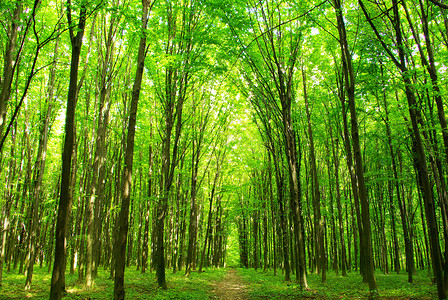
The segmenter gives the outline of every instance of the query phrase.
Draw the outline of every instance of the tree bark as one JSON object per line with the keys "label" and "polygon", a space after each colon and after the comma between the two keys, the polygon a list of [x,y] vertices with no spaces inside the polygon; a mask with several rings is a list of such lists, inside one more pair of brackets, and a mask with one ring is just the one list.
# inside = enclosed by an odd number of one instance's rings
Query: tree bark
{"label": "tree bark", "polygon": [[310,145],[309,152],[310,156],[312,183],[313,191],[312,189],[313,203],[315,236],[314,237],[314,244],[316,256],[316,269],[317,273],[322,272],[322,282],[325,282],[326,273],[324,259],[325,261],[324,249],[324,245],[323,234],[324,230],[323,225],[323,221],[321,215],[321,209],[319,183],[317,171],[317,165],[316,160],[314,143],[313,134],[311,122],[311,115],[309,105],[307,92],[306,77],[306,72],[304,68],[302,68],[302,76],[304,96],[307,120],[307,127]]}
{"label": "tree bark", "polygon": [[355,100],[355,84],[354,71],[352,65],[352,60],[347,39],[345,25],[342,13],[342,7],[341,0],[333,0],[338,25],[339,41],[341,49],[342,61],[342,68],[345,87],[346,89],[351,119],[351,131],[353,147],[353,154],[355,170],[361,207],[361,213],[363,236],[363,241],[362,245],[364,249],[362,253],[364,265],[365,275],[368,282],[371,297],[376,297],[378,293],[376,280],[374,274],[374,266],[371,239],[370,217],[368,195],[365,184],[363,162],[359,138],[358,124]]}
{"label": "tree bark", "polygon": [[[148,246],[149,241],[148,234],[149,236],[150,214],[150,205],[151,201],[148,201],[144,214],[145,216],[145,221],[143,237],[142,261],[142,267],[141,272],[143,275],[146,271],[147,266],[149,245]],[[148,174],[148,181],[147,196],[150,200],[152,196],[153,176],[153,148],[151,144],[149,147],[149,156],[148,154],[149,161],[148,165],[149,169]],[[150,135],[152,138],[152,125]],[[152,124],[152,118],[151,120],[151,126]]]}
{"label": "tree bark", "polygon": [[121,300],[125,298],[124,282],[124,278],[126,251],[126,247],[128,228],[129,207],[131,198],[132,176],[133,159],[134,145],[137,110],[142,82],[144,67],[144,63],[146,55],[146,32],[151,4],[151,0],[144,0],[142,3],[143,7],[141,21],[141,34],[139,44],[137,62],[137,67],[132,92],[131,104],[129,113],[127,138],[126,143],[125,162],[122,177],[121,209],[117,221],[119,230],[115,246],[116,248],[115,268],[114,295],[114,300]]}
{"label": "tree bark", "polygon": [[17,43],[17,38],[19,27],[20,14],[22,11],[22,5],[21,1],[17,1],[16,6],[13,12],[13,15],[10,26],[8,29],[8,42],[5,49],[4,56],[3,75],[0,82],[1,86],[0,95],[0,141],[3,137],[3,130],[6,123],[6,119],[7,103],[9,99],[11,91],[11,86],[14,74],[15,68],[15,60],[14,56],[16,51]]}
{"label": "tree bark", "polygon": [[[215,193],[216,186],[219,178],[220,172],[219,166],[220,162],[218,161],[217,164],[217,168],[212,188],[212,190],[210,195],[209,208],[207,225],[203,249],[201,255],[199,268],[198,273],[202,272],[202,269],[205,258],[205,252],[207,244],[207,241],[210,245],[212,242],[212,237],[211,233],[212,227],[212,221],[213,205],[213,201]],[[217,158],[219,160],[219,154]]]}
{"label": "tree bark", "polygon": [[[405,244],[406,268],[408,272],[408,282],[411,283],[413,282],[412,275],[413,271],[409,268],[409,264],[414,254],[410,252],[408,222],[403,206],[399,184],[399,182],[396,159],[396,155],[393,148],[392,143],[392,135],[389,118],[389,112],[386,99],[383,96],[383,101],[385,112],[385,121],[386,131],[388,142],[388,147],[391,158],[392,164],[392,169],[394,178],[396,194],[398,204],[401,217],[404,239]],[[395,210],[393,198],[392,184],[389,182],[390,205],[391,215],[391,220],[393,228],[394,252],[394,269],[398,274],[400,270],[399,253],[397,235],[394,224],[395,224]]]}
{"label": "tree bark", "polygon": [[198,221],[197,215],[198,211],[197,210],[196,198],[197,190],[197,180],[199,164],[200,148],[200,144],[198,144],[194,136],[192,144],[192,157],[191,180],[190,194],[191,196],[190,217],[189,220],[189,238],[187,255],[186,264],[185,275],[190,275],[191,269],[195,259],[196,255],[197,232],[198,228],[197,219]]}
{"label": "tree bark", "polygon": [[425,213],[427,224],[429,231],[429,239],[431,256],[437,287],[439,299],[445,299],[447,295],[446,286],[444,281],[443,260],[439,242],[439,235],[437,221],[435,211],[435,203],[431,184],[429,178],[429,173],[427,165],[427,159],[419,125],[419,118],[420,114],[417,108],[417,103],[414,92],[412,83],[408,75],[409,71],[406,62],[405,46],[403,41],[398,4],[397,0],[392,0],[393,8],[393,18],[391,19],[394,30],[398,52],[398,60],[393,53],[383,41],[380,34],[370,18],[363,2],[359,0],[359,4],[371,27],[380,42],[387,53],[401,73],[403,81],[405,85],[405,92],[411,121],[413,150],[415,152],[414,161],[414,165],[417,172],[419,189],[422,194],[425,209]]}
{"label": "tree bark", "polygon": [[[62,166],[60,194],[58,209],[56,229],[56,239],[54,263],[51,283],[50,300],[60,300],[65,289],[65,278],[64,274],[66,259],[66,249],[67,225],[70,217],[69,213],[71,205],[70,201],[71,171],[72,156],[74,147],[75,135],[75,113],[77,98],[78,73],[79,61],[87,14],[85,5],[82,5],[79,15],[79,21],[77,27],[77,32],[75,36],[72,28],[70,31],[70,39],[72,48],[70,70],[70,80],[67,101],[65,129],[65,137],[64,148],[62,156]],[[71,23],[71,9],[70,2],[67,11],[67,18],[70,25]]]}
{"label": "tree bark", "polygon": [[[45,166],[50,119],[52,111],[52,106],[53,90],[55,75],[55,61],[50,76],[50,85],[49,90],[51,90],[47,98],[47,109],[46,114],[42,128],[34,170],[34,175],[32,197],[33,201],[32,208],[32,224],[30,231],[31,236],[29,250],[29,257],[30,257],[25,286],[25,290],[29,290],[31,287],[34,263],[36,258],[37,239],[36,234],[37,236],[39,210],[43,177]],[[57,52],[57,43],[56,47],[55,56]]]}

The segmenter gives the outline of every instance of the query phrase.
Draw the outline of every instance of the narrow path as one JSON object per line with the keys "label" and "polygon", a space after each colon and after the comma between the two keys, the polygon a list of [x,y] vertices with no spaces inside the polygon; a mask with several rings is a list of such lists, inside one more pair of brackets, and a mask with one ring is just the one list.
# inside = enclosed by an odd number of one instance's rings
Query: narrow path
{"label": "narrow path", "polygon": [[226,275],[223,280],[219,282],[215,282],[213,291],[215,295],[214,299],[227,300],[231,300],[235,299],[240,300],[248,300],[249,298],[246,292],[246,285],[245,285],[235,269],[229,268]]}

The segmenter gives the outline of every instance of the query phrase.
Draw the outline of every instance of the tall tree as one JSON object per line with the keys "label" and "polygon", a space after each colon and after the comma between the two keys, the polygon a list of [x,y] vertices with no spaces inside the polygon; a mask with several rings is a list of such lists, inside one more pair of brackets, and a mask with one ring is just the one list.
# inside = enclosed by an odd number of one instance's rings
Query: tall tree
{"label": "tall tree", "polygon": [[371,239],[370,214],[369,208],[368,195],[365,183],[363,162],[359,137],[358,123],[355,99],[355,75],[352,63],[352,59],[348,43],[342,7],[342,1],[338,0],[334,0],[333,3],[336,15],[339,38],[339,42],[341,51],[343,80],[346,90],[351,123],[351,134],[353,145],[353,154],[359,200],[361,205],[361,214],[363,238],[363,242],[360,246],[365,249],[361,253],[364,257],[364,274],[369,285],[371,297],[374,297],[378,293],[376,280],[374,274],[374,266]]}
{"label": "tall tree", "polygon": [[[261,2],[248,8],[253,40],[248,45],[254,44],[255,50],[250,51],[249,47],[244,44],[243,48],[245,53],[245,62],[253,73],[246,77],[257,92],[256,96],[260,95],[270,103],[271,116],[276,118],[276,126],[281,129],[283,150],[285,154],[288,167],[290,202],[293,220],[294,240],[293,249],[297,256],[296,265],[296,278],[303,288],[307,288],[306,274],[304,233],[301,198],[302,194],[300,178],[301,155],[300,150],[300,138],[296,133],[292,115],[293,108],[292,104],[295,96],[294,87],[294,76],[302,40],[302,36],[294,26],[286,28],[284,19],[288,16],[287,12],[289,8],[284,2],[273,5],[268,2]],[[296,26],[301,27],[300,23],[296,21]]]}
{"label": "tall tree", "polygon": [[71,200],[70,196],[71,178],[72,156],[74,147],[75,135],[75,114],[78,90],[78,69],[87,15],[87,8],[85,2],[80,3],[76,28],[72,15],[72,3],[68,0],[67,3],[67,18],[69,26],[70,42],[72,49],[71,54],[69,87],[68,91],[66,112],[64,149],[62,156],[62,168],[60,188],[60,193],[57,214],[55,254],[51,283],[50,300],[58,300],[62,298],[62,294],[65,288],[66,250],[67,226],[71,211]]}
{"label": "tall tree", "polygon": [[37,231],[39,220],[39,207],[41,204],[43,176],[44,175],[47,152],[48,139],[50,123],[52,117],[54,102],[54,89],[55,85],[57,60],[59,45],[59,40],[56,40],[54,51],[53,63],[51,68],[46,97],[47,101],[42,114],[43,118],[40,132],[40,136],[37,155],[34,168],[33,188],[32,192],[33,210],[32,226],[30,230],[31,237],[30,241],[29,250],[30,256],[26,282],[25,285],[25,289],[30,289],[32,280],[34,262],[36,258],[37,238]]}
{"label": "tall tree", "polygon": [[316,152],[314,144],[313,132],[312,128],[310,106],[307,91],[307,82],[306,71],[304,67],[302,67],[302,72],[303,90],[307,120],[307,128],[310,146],[310,161],[311,165],[312,189],[313,206],[314,218],[314,241],[316,265],[316,272],[322,272],[322,281],[325,282],[326,278],[326,271],[325,260],[326,262],[324,247],[324,226],[321,214],[321,200],[316,158]]}
{"label": "tall tree", "polygon": [[128,122],[125,156],[124,161],[124,168],[122,173],[122,177],[121,209],[117,221],[119,232],[114,246],[116,254],[115,263],[114,300],[120,300],[125,298],[124,281],[126,250],[129,221],[128,222],[132,182],[132,172],[134,152],[134,146],[136,126],[137,110],[142,82],[146,52],[147,35],[146,31],[150,12],[155,1],[149,0],[144,0],[142,3],[141,32],[138,51],[136,72],[132,92],[131,103]]}
{"label": "tall tree", "polygon": [[3,138],[3,129],[6,123],[6,118],[7,104],[10,96],[11,90],[11,86],[16,67],[17,61],[20,51],[17,51],[17,39],[20,26],[19,22],[21,13],[23,8],[21,1],[16,1],[13,7],[15,8],[10,11],[10,22],[8,26],[7,34],[8,42],[5,47],[3,59],[3,70],[2,79],[0,82],[1,86],[0,95],[0,139]]}
{"label": "tall tree", "polygon": [[[104,198],[104,186],[106,147],[106,136],[108,124],[109,123],[111,83],[116,74],[116,61],[114,61],[115,39],[119,17],[114,15],[110,17],[109,26],[107,33],[102,34],[97,38],[100,44],[99,48],[103,47],[103,41],[105,47],[104,52],[100,50],[98,58],[100,67],[98,71],[99,75],[97,86],[99,101],[95,146],[95,152],[93,162],[89,192],[90,196],[87,205],[87,242],[86,265],[86,286],[91,286],[96,275],[99,259],[99,243],[101,222],[100,209],[102,206]],[[114,1],[113,5],[118,6],[120,2]],[[102,18],[106,20],[107,15]]]}
{"label": "tall tree", "polygon": [[[183,126],[182,118],[184,105],[192,76],[191,71],[192,66],[195,62],[197,55],[194,50],[197,42],[197,31],[201,20],[202,12],[197,1],[187,1],[187,3],[166,3],[166,35],[164,43],[165,56],[169,58],[164,73],[164,81],[157,93],[162,105],[163,115],[163,123],[161,179],[160,187],[161,195],[157,204],[155,234],[156,242],[154,246],[156,271],[158,283],[161,288],[166,289],[164,241],[164,224],[166,215],[168,211],[168,198],[171,192],[176,168],[180,160],[180,147],[179,143]],[[194,179],[194,173],[191,178]]]}
{"label": "tall tree", "polygon": [[443,261],[439,240],[439,235],[435,207],[434,195],[431,183],[429,177],[430,175],[427,164],[427,157],[420,127],[421,114],[418,107],[413,84],[409,75],[410,71],[406,54],[406,46],[403,37],[401,19],[397,0],[392,0],[392,12],[388,14],[392,26],[394,41],[398,49],[398,53],[394,53],[392,49],[387,45],[373,21],[363,1],[359,0],[359,4],[375,35],[385,51],[400,72],[402,80],[405,86],[405,93],[408,104],[411,125],[410,129],[414,154],[414,164],[417,174],[419,188],[421,192],[424,204],[426,220],[429,231],[429,235],[431,258],[437,286],[439,299],[445,299],[447,294],[446,287],[444,280]]}

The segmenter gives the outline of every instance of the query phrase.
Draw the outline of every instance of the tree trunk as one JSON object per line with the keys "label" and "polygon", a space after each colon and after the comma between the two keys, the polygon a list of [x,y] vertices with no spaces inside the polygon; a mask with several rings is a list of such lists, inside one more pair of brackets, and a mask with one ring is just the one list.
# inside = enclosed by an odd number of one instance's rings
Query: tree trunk
{"label": "tree trunk", "polygon": [[[146,271],[148,258],[149,247],[148,243],[150,242],[148,237],[149,233],[150,217],[150,201],[148,201],[144,214],[145,216],[145,221],[143,237],[142,261],[142,267],[141,272],[143,275]],[[153,180],[152,182],[153,171],[152,173],[153,167],[153,157],[152,144],[149,147],[149,162],[148,181],[147,196],[150,200],[152,196],[152,186]],[[150,134],[152,138],[152,125],[151,128],[151,132]]]}
{"label": "tree trunk", "polygon": [[[293,126],[291,114],[292,92],[292,86],[284,82],[284,76],[278,65],[280,74],[280,97],[282,109],[282,117],[284,140],[284,149],[288,162],[291,199],[291,209],[293,213],[294,231],[296,250],[298,254],[298,258],[296,270],[296,278],[302,288],[307,289],[308,287],[306,279],[306,270],[305,253],[303,233],[303,223],[301,199],[301,185],[299,176],[300,172],[300,161],[298,156],[296,136],[293,130],[294,126]],[[293,74],[289,74],[290,78]]]}
{"label": "tree trunk", "polygon": [[330,124],[329,128],[331,143],[333,160],[334,168],[334,173],[336,192],[336,200],[338,212],[338,220],[339,238],[341,246],[340,258],[341,262],[341,268],[342,276],[345,277],[347,276],[347,257],[345,243],[344,232],[343,213],[341,201],[341,197],[339,177],[339,139],[333,137],[332,127]]}
{"label": "tree trunk", "polygon": [[[0,287],[2,286],[3,274],[4,263],[6,259],[6,253],[8,233],[10,229],[10,214],[12,206],[13,198],[13,192],[12,190],[13,186],[12,182],[16,168],[15,167],[15,162],[12,158],[9,163],[9,169],[6,186],[7,190],[5,194],[6,198],[6,202],[2,209],[2,214],[3,216],[1,225],[0,242]],[[17,126],[14,131],[12,139],[11,152],[10,151],[11,157],[15,157],[14,156],[16,145]],[[27,179],[31,174],[31,156],[29,152]],[[26,193],[27,189],[25,189],[24,195],[26,198]],[[24,134],[28,136],[28,132]],[[22,205],[22,211],[24,206]]]}
{"label": "tree trunk", "polygon": [[357,179],[358,194],[361,207],[362,231],[363,235],[362,252],[364,271],[369,287],[371,297],[375,297],[378,293],[376,280],[374,274],[374,266],[371,239],[370,216],[369,210],[368,195],[365,184],[363,163],[359,138],[358,122],[355,101],[355,81],[351,55],[349,50],[344,21],[342,13],[342,6],[340,0],[334,0],[334,6],[336,14],[338,26],[339,40],[341,49],[342,61],[342,68],[345,87],[346,89],[351,119],[351,131],[353,146],[353,152],[355,171]]}
{"label": "tree trunk", "polygon": [[115,268],[114,293],[114,299],[119,300],[124,299],[125,295],[124,284],[124,278],[126,251],[126,247],[128,228],[129,209],[131,197],[132,175],[133,156],[137,110],[141,87],[144,68],[144,63],[146,55],[146,32],[151,2],[146,0],[141,3],[143,4],[141,23],[142,21],[141,34],[138,52],[136,73],[133,86],[131,104],[129,114],[127,139],[126,143],[125,162],[122,177],[122,191],[121,198],[122,200],[120,213],[116,221],[119,227],[119,230],[115,246],[116,247]]}
{"label": "tree trunk", "polygon": [[25,290],[29,290],[31,286],[33,272],[33,268],[36,256],[36,231],[38,227],[38,210],[40,203],[41,191],[45,166],[47,147],[48,135],[52,111],[56,66],[56,59],[58,55],[58,51],[59,39],[57,39],[55,44],[54,53],[54,60],[50,72],[50,76],[47,93],[47,110],[43,125],[41,129],[41,135],[39,142],[38,151],[34,171],[35,171],[33,183],[34,183],[32,196],[33,200],[33,215],[32,226],[30,231],[31,237],[29,252],[30,259],[25,286]]}
{"label": "tree trunk", "polygon": [[284,190],[283,186],[284,182],[284,177],[279,168],[277,158],[274,153],[271,153],[273,157],[274,163],[275,172],[277,189],[277,193],[279,209],[279,213],[281,233],[281,245],[283,256],[283,266],[285,274],[285,281],[291,281],[290,274],[291,273],[289,257],[289,247],[287,226],[287,222],[285,217],[284,200]]}
{"label": "tree trunk", "polygon": [[[212,190],[210,195],[209,208],[207,226],[206,231],[203,250],[202,251],[200,261],[199,271],[197,272],[201,273],[202,272],[202,268],[204,261],[205,252],[207,244],[207,242],[212,245],[212,237],[211,233],[212,229],[212,220],[213,204],[213,200],[217,183],[219,176],[220,172],[219,167],[219,161],[217,163],[217,168],[212,188]],[[219,160],[219,159],[219,155],[217,159]]]}
{"label": "tree trunk", "polygon": [[[266,175],[263,171],[262,175],[263,173],[262,181],[263,179],[262,188],[262,216],[263,238],[263,271],[266,272],[269,265],[268,259],[269,251],[268,237],[269,233],[268,228],[268,215],[269,211],[267,208],[268,196],[266,195],[269,195],[268,190],[268,184],[266,181]],[[272,230],[275,231],[275,228]],[[274,224],[274,222],[271,223]]]}
{"label": "tree trunk", "polygon": [[312,188],[313,203],[315,236],[314,237],[314,244],[316,256],[316,269],[317,273],[322,272],[322,282],[325,282],[326,273],[324,259],[325,261],[324,248],[323,232],[324,230],[323,225],[323,221],[321,217],[321,210],[319,182],[318,178],[313,135],[312,127],[311,122],[311,116],[308,99],[307,93],[306,76],[306,72],[304,68],[302,68],[302,76],[305,105],[306,109],[307,121],[307,127],[310,145],[310,150],[309,148],[310,156],[311,169],[312,183],[313,190]]}
{"label": "tree trunk", "polygon": [[189,238],[187,256],[185,273],[187,276],[190,274],[192,266],[194,263],[196,255],[196,248],[198,224],[197,223],[197,206],[196,201],[198,168],[199,166],[199,145],[197,145],[195,140],[193,140],[193,150],[192,154],[193,158],[192,160],[191,181],[190,193],[191,197],[190,216],[189,221]]}
{"label": "tree trunk", "polygon": [[[258,251],[259,231],[259,213],[257,208],[255,206],[253,217],[253,228],[254,242],[253,253],[254,267],[255,271],[257,271],[259,267],[259,255]],[[254,193],[254,197],[258,197],[256,193]]]}
{"label": "tree trunk", "polygon": [[6,119],[7,103],[9,99],[11,91],[11,86],[14,74],[17,57],[14,57],[16,50],[17,37],[19,29],[20,14],[22,11],[22,3],[18,1],[14,10],[13,15],[10,26],[7,33],[8,37],[8,42],[6,46],[4,54],[4,58],[3,75],[0,82],[1,83],[0,98],[0,141],[3,137],[3,130],[6,123]]}
{"label": "tree trunk", "polygon": [[[29,257],[30,257],[25,286],[25,290],[29,290],[31,286],[34,265],[36,254],[37,243],[36,238],[39,220],[38,219],[42,185],[45,166],[47,146],[49,126],[52,109],[52,103],[53,93],[52,93],[54,82],[55,62],[50,77],[50,85],[49,89],[51,92],[48,97],[48,105],[45,119],[41,131],[41,136],[39,142],[38,151],[35,164],[32,196],[33,202],[32,207],[33,214],[30,232],[31,236],[29,250]],[[56,47],[55,56],[57,52],[57,42]]]}
{"label": "tree trunk", "polygon": [[413,85],[408,75],[408,68],[406,64],[406,59],[405,46],[403,41],[398,4],[396,0],[392,0],[393,8],[393,15],[392,22],[396,38],[396,44],[398,48],[398,60],[382,40],[379,33],[369,17],[368,13],[362,1],[358,1],[374,32],[389,56],[397,67],[401,72],[403,81],[405,85],[405,92],[408,104],[408,108],[411,120],[413,151],[415,152],[414,161],[414,165],[417,172],[419,191],[420,189],[423,199],[427,224],[429,231],[429,239],[433,270],[435,275],[439,299],[445,299],[447,294],[445,283],[444,281],[443,260],[439,242],[439,236],[432,187],[429,178],[426,155],[419,126],[419,120],[420,114],[417,108],[417,103],[413,89]]}
{"label": "tree trunk", "polygon": [[[70,201],[71,171],[72,156],[74,147],[75,135],[75,113],[77,98],[78,70],[82,42],[87,14],[86,8],[82,4],[79,16],[79,22],[77,26],[77,32],[75,36],[72,28],[70,31],[70,37],[72,49],[70,69],[70,80],[67,101],[65,131],[65,137],[64,148],[62,158],[62,166],[60,194],[57,217],[55,255],[51,284],[50,299],[52,300],[61,299],[62,293],[65,289],[65,278],[64,274],[66,259],[66,248],[67,226],[70,215],[68,213],[70,210],[71,205]],[[71,24],[71,8],[69,4],[67,11],[68,22]]]}
{"label": "tree trunk", "polygon": [[110,83],[113,77],[112,74],[114,69],[113,62],[113,40],[115,37],[115,18],[111,18],[110,24],[105,43],[105,53],[101,64],[100,77],[98,88],[100,92],[99,97],[99,104],[95,144],[95,151],[92,169],[92,177],[88,192],[90,196],[89,199],[86,213],[87,223],[87,232],[86,277],[86,286],[91,286],[97,273],[100,246],[99,243],[101,223],[100,208],[104,199],[104,180],[105,172],[104,165],[106,154],[106,137],[110,108]]}
{"label": "tree trunk", "polygon": [[[383,99],[385,114],[385,120],[386,132],[388,140],[388,147],[392,162],[392,169],[394,178],[397,201],[399,205],[400,214],[401,216],[404,239],[405,245],[405,253],[407,262],[411,260],[413,255],[410,251],[409,242],[409,236],[408,223],[403,207],[401,198],[401,194],[399,186],[397,167],[395,153],[393,149],[392,142],[392,136],[389,118],[389,113],[386,99],[384,94]],[[389,180],[388,185],[390,201],[391,218],[393,233],[394,255],[394,269],[398,274],[400,270],[399,253],[399,247],[397,238],[397,234],[395,228],[395,210],[393,198],[393,188],[391,183]],[[409,273],[408,271],[408,282],[412,284],[412,271]],[[410,270],[408,263],[407,264],[407,270]]]}

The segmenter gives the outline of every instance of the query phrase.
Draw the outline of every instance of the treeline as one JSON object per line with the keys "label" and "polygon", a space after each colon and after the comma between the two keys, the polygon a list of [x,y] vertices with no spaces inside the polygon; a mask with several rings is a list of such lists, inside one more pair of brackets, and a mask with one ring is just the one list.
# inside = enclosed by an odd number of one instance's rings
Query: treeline
{"label": "treeline", "polygon": [[[411,284],[416,268],[427,269],[435,281],[440,299],[445,299],[447,290],[446,257],[447,217],[446,178],[447,154],[445,110],[446,82],[444,59],[448,45],[445,38],[447,19],[444,5],[436,1],[431,3],[406,1],[346,2],[334,1],[305,6],[299,3],[272,3],[267,2],[249,5],[246,22],[229,22],[240,37],[235,41],[241,52],[241,71],[244,78],[239,84],[255,111],[254,115],[265,149],[257,163],[251,167],[251,184],[240,198],[241,208],[253,203],[249,211],[242,210],[239,225],[242,265],[265,268],[280,261],[287,281],[292,271],[303,288],[307,288],[305,271],[322,273],[322,280],[326,281],[326,271],[330,268],[345,275],[348,270],[359,270],[373,297],[382,289],[376,285],[374,270],[378,268],[386,273],[404,270],[408,273],[408,280]],[[360,11],[347,8],[359,7]]]}
{"label": "treeline", "polygon": [[3,66],[1,78],[0,115],[1,222],[0,283],[4,269],[26,275],[25,289],[31,288],[34,265],[52,270],[51,299],[59,299],[65,287],[65,272],[78,273],[79,282],[90,287],[103,266],[115,280],[115,299],[124,299],[124,267],[135,266],[143,272],[155,271],[159,287],[166,289],[165,270],[190,272],[211,266],[224,267],[233,222],[237,226],[240,262],[244,267],[271,268],[307,288],[306,273],[319,272],[324,282],[329,268],[345,277],[348,271],[359,271],[374,297],[381,292],[373,275],[376,268],[386,273],[406,271],[411,284],[416,268],[427,269],[434,278],[440,299],[446,298],[448,283],[446,251],[448,238],[446,173],[448,158],[448,134],[445,114],[447,38],[448,22],[444,4],[435,1],[358,1],[309,3],[272,1],[254,3],[211,1],[66,1],[2,1],[0,11],[4,17],[0,32]]}
{"label": "treeline", "polygon": [[[124,1],[64,3],[60,2],[44,3],[40,1],[12,1],[1,3],[1,13],[8,17],[2,41],[4,66],[2,80],[3,117],[1,158],[2,204],[2,240],[0,269],[26,275],[25,289],[31,288],[33,269],[36,264],[53,270],[51,298],[60,298],[65,288],[64,272],[78,273],[79,282],[91,287],[100,267],[108,268],[112,279],[118,274],[117,261],[128,267],[135,266],[143,272],[157,270],[160,284],[166,288],[164,269],[187,272],[211,266],[224,266],[227,228],[221,188],[226,177],[222,170],[227,150],[227,129],[233,104],[224,102],[222,79],[218,76],[225,65],[216,63],[212,50],[219,42],[216,36],[204,34],[213,20],[197,3],[146,2],[143,10],[141,3]],[[34,69],[28,69],[33,53],[38,60]],[[124,254],[119,251],[124,232]],[[125,219],[120,218],[120,212],[126,209]],[[129,142],[129,136],[135,134],[135,141]],[[28,75],[32,84],[24,83]],[[125,297],[122,290],[116,297]],[[140,22],[134,15],[142,15]]]}

